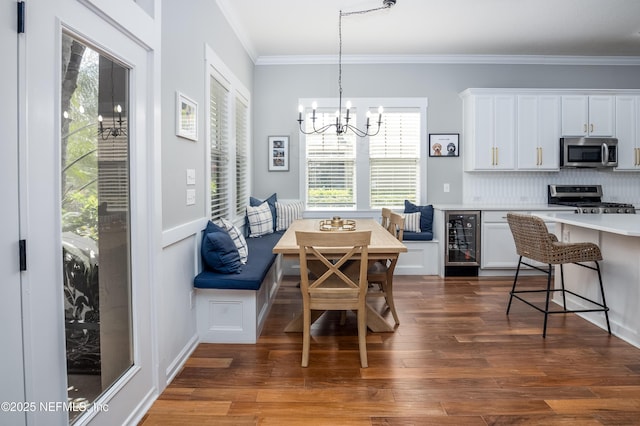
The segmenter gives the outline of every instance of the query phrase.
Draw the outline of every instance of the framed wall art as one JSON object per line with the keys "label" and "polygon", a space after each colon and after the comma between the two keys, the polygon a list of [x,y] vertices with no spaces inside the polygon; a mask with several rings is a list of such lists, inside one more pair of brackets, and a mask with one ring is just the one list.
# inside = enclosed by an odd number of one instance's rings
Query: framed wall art
{"label": "framed wall art", "polygon": [[196,142],[198,138],[198,107],[197,103],[180,92],[176,92],[176,135]]}
{"label": "framed wall art", "polygon": [[268,162],[269,160],[268,169],[270,171],[289,171],[289,136],[268,136]]}
{"label": "framed wall art", "polygon": [[429,135],[429,157],[459,157],[459,133],[434,133]]}

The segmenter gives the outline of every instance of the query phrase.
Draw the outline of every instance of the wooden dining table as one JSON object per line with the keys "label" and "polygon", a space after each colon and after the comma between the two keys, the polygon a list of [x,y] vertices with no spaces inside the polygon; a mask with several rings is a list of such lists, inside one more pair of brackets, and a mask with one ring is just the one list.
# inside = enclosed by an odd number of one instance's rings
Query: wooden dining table
{"label": "wooden dining table", "polygon": [[[374,219],[355,219],[355,229],[360,231],[371,230],[371,240],[368,250],[369,263],[377,260],[394,259],[398,257],[400,253],[407,252],[406,246],[385,229]],[[300,219],[292,222],[273,249],[273,253],[282,254],[284,258],[293,259],[299,259],[299,247],[296,242],[295,231],[336,232],[351,232],[347,231],[320,231],[320,219]],[[393,332],[394,328],[375,310],[367,303],[367,327],[374,332]],[[285,332],[302,332],[302,311],[300,314],[285,327]],[[323,312],[319,312],[311,319],[317,319]]]}

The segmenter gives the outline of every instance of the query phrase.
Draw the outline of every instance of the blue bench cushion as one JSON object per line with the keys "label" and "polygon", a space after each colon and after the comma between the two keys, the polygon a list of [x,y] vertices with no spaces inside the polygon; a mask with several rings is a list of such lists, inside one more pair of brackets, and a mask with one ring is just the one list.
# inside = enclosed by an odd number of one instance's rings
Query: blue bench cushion
{"label": "blue bench cushion", "polygon": [[429,231],[421,232],[413,232],[405,231],[403,234],[403,241],[431,241],[433,238],[433,232],[427,232]]}
{"label": "blue bench cushion", "polygon": [[277,256],[271,252],[273,248],[283,234],[282,232],[276,232],[260,237],[247,239],[248,251],[248,259],[246,264],[242,265],[240,273],[226,274],[216,272],[206,268],[194,278],[194,287],[199,288],[231,289],[258,290],[266,275]]}

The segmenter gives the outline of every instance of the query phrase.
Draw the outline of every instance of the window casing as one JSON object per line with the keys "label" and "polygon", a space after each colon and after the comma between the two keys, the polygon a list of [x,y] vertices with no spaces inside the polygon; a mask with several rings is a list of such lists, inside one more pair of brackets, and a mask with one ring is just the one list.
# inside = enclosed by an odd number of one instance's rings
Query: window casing
{"label": "window casing", "polygon": [[237,217],[244,216],[246,207],[249,197],[249,112],[248,101],[238,94],[236,97],[236,104],[235,127],[236,131],[235,140],[235,151],[236,155],[235,162],[235,180],[236,184],[235,207],[235,213]]}
{"label": "window casing", "polygon": [[[366,112],[371,111],[371,130],[376,131],[378,105],[384,105],[383,124],[378,135],[363,138],[357,137],[350,131],[345,135],[337,137],[334,127],[322,134],[300,135],[300,160],[302,177],[300,192],[305,201],[307,210],[348,210],[359,211],[376,210],[382,207],[403,208],[405,198],[415,203],[426,202],[426,185],[427,129],[426,120],[427,100],[423,98],[386,98],[382,99],[352,99],[351,124],[360,128],[357,123],[366,123]],[[317,101],[319,106],[316,112],[316,128],[335,121],[335,108],[338,99],[323,99]],[[310,131],[312,127],[310,108],[305,113],[305,130]],[[301,105],[311,105],[312,99],[300,99]]]}

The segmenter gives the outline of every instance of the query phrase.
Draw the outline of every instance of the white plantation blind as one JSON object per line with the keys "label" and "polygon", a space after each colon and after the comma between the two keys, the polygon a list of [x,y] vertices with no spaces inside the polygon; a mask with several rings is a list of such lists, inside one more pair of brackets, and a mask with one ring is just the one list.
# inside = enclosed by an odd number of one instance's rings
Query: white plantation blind
{"label": "white plantation blind", "polygon": [[245,210],[249,197],[249,191],[248,146],[249,142],[248,121],[248,107],[245,99],[237,95],[236,100],[236,115],[235,113],[236,136],[236,215],[241,216],[245,215]]}
{"label": "white plantation blind", "polygon": [[211,205],[211,219],[227,218],[229,210],[228,205],[229,188],[228,169],[229,130],[229,101],[228,90],[217,80],[211,75],[210,80],[210,159],[211,175],[210,179]]}
{"label": "white plantation blind", "polygon": [[370,208],[393,207],[399,208],[403,207],[405,198],[413,202],[418,202],[420,194],[420,145],[421,135],[420,131],[421,113],[419,108],[393,108],[385,109],[382,127],[377,135],[369,138],[370,194]]}
{"label": "white plantation blind", "polygon": [[[307,173],[306,192],[307,207],[315,208],[346,207],[354,207],[356,203],[355,175],[356,171],[356,150],[355,137],[351,132],[344,136],[338,137],[333,128],[322,134],[306,135],[306,165]],[[316,128],[335,122],[335,113],[316,112]],[[312,130],[311,112],[306,117],[305,123],[308,131]],[[350,124],[356,125],[355,118]]]}

